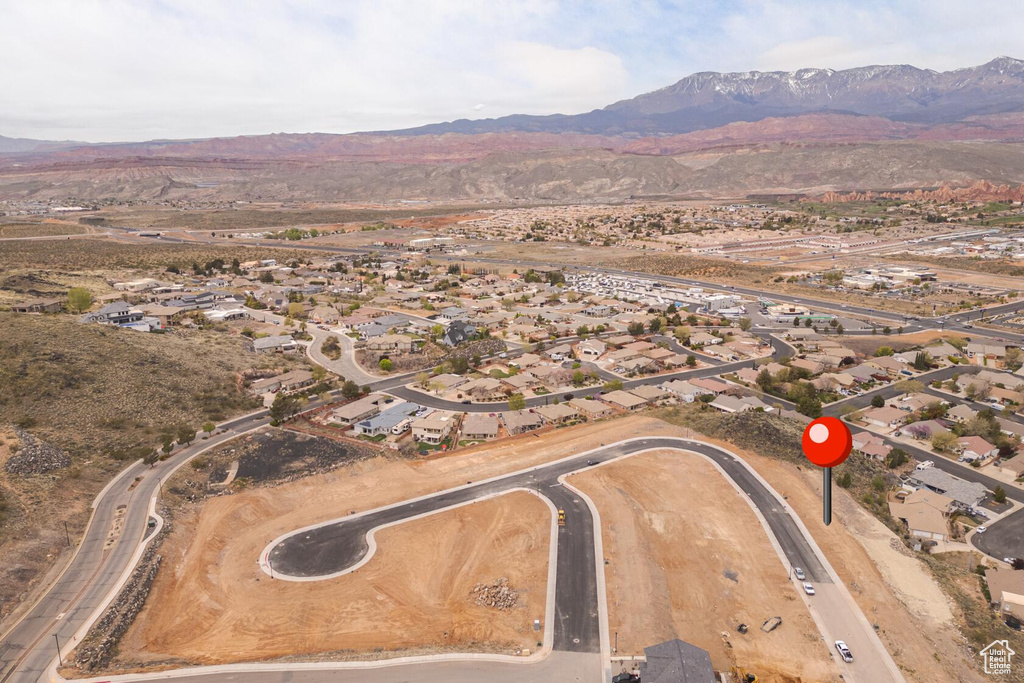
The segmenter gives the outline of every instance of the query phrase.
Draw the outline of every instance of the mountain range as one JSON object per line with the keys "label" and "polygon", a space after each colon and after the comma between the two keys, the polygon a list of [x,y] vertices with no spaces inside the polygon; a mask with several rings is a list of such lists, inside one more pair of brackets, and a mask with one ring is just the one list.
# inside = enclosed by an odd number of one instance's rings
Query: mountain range
{"label": "mountain range", "polygon": [[695,73],[670,86],[580,115],[514,116],[474,121],[464,120],[425,126],[403,132],[415,134],[513,132],[569,132],[608,135],[657,135],[685,133],[741,121],[757,121],[765,118],[827,112],[876,116],[898,121],[930,124],[957,121],[970,116],[1024,111],[1024,61],[1002,56],[983,65],[940,73],[907,65],[869,66],[839,71],[809,68],[791,72]]}
{"label": "mountain range", "polygon": [[1020,184],[1024,175],[1024,60],[1001,57],[979,66],[940,72],[905,65],[864,67],[844,70],[804,69],[792,72],[696,73],[664,88],[587,113],[453,121],[404,130],[340,135],[318,133],[101,144],[0,138],[0,200],[33,197],[242,198],[389,200],[410,198],[574,200],[656,195],[734,196],[738,193],[882,189],[979,181]]}

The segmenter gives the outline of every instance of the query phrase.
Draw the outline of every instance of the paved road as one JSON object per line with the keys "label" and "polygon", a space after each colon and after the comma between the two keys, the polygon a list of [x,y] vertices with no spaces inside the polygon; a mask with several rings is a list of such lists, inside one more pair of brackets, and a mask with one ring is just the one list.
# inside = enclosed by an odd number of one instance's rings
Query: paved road
{"label": "paved road", "polygon": [[[0,683],[35,682],[56,656],[55,633],[66,650],[75,644],[72,639],[81,626],[105,600],[124,572],[133,565],[133,557],[145,533],[150,499],[159,485],[160,480],[188,458],[209,447],[217,445],[266,422],[266,418],[247,416],[221,424],[226,431],[192,445],[150,468],[140,462],[130,465],[96,502],[94,516],[71,563],[37,605],[0,640]],[[113,548],[103,549],[116,509],[126,505],[123,531]],[[142,478],[132,487],[137,476]]]}
{"label": "paved road", "polygon": [[[548,657],[534,663],[524,661],[508,662],[462,660],[418,662],[398,665],[382,662],[378,665],[319,665],[312,669],[300,664],[287,664],[196,668],[191,675],[174,675],[173,680],[178,683],[208,683],[212,681],[246,683],[480,683],[485,680],[494,683],[592,683],[605,680],[602,655],[592,653],[553,652]],[[93,679],[94,683],[124,680],[158,680],[169,678],[157,675],[142,679],[135,677],[109,677]]]}
{"label": "paved road", "polygon": [[374,528],[500,494],[518,488],[531,488],[566,512],[566,526],[559,531],[556,576],[554,650],[562,652],[599,652],[600,646],[594,547],[593,520],[586,505],[558,483],[559,477],[589,467],[588,462],[602,463],[652,449],[671,449],[701,453],[718,464],[761,513],[788,562],[805,570],[808,580],[819,586],[815,604],[829,640],[844,638],[853,649],[865,653],[846,673],[849,680],[877,681],[896,680],[885,663],[889,655],[877,651],[880,645],[844,590],[834,586],[832,576],[790,512],[733,453],[698,441],[667,437],[651,437],[625,441],[531,469],[464,486],[346,518],[332,520],[296,531],[272,542],[263,555],[272,557],[273,572],[280,579],[283,574],[302,579],[334,577],[363,561],[368,549],[366,534]]}

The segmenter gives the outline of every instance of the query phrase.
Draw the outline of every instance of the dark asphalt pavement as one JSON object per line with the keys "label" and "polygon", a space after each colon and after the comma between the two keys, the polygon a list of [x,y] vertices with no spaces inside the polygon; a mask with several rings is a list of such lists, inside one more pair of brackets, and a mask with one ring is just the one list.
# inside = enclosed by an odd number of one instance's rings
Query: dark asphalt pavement
{"label": "dark asphalt pavement", "polygon": [[598,653],[600,646],[593,520],[587,504],[557,482],[559,477],[588,467],[587,460],[603,462],[650,449],[669,449],[698,452],[714,460],[749,498],[761,513],[790,563],[804,568],[809,580],[819,583],[832,583],[830,577],[789,513],[758,479],[731,453],[713,446],[682,438],[654,437],[621,442],[564,460],[521,472],[443,492],[426,498],[369,512],[357,517],[328,522],[316,528],[299,530],[270,549],[275,576],[283,574],[299,577],[329,576],[356,565],[367,551],[366,533],[373,528],[500,494],[516,488],[530,488],[551,500],[555,507],[565,511],[566,523],[559,531],[557,547],[554,650]]}

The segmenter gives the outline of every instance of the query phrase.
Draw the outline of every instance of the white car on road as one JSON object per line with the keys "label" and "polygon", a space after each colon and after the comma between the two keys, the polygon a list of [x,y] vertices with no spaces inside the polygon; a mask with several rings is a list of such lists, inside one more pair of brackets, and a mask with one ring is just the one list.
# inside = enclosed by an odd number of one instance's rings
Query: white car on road
{"label": "white car on road", "polygon": [[815,595],[815,590],[812,584],[805,581],[802,585],[804,590],[806,594],[811,596]]}
{"label": "white car on road", "polygon": [[853,661],[853,657],[852,653],[844,641],[840,640],[835,640],[835,646],[837,651],[845,662],[849,663]]}
{"label": "white car on road", "polygon": [[806,578],[803,570],[799,567],[794,567],[793,570],[795,575],[798,580],[802,581]]}

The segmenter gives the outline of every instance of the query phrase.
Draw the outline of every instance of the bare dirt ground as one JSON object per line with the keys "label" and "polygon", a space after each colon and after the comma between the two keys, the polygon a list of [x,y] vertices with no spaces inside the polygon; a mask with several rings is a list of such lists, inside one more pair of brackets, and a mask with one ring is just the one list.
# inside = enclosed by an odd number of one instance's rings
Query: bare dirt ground
{"label": "bare dirt ground", "polygon": [[[294,528],[527,467],[614,440],[626,428],[662,424],[650,419],[611,420],[586,427],[554,430],[542,439],[529,436],[501,444],[462,449],[456,454],[411,460],[377,457],[272,488],[257,488],[209,500],[199,511],[174,521],[174,530],[163,549],[166,558],[146,606],[122,642],[117,665],[123,668],[185,661],[207,663],[268,659],[289,654],[378,657],[389,651],[404,654],[448,649],[511,652],[518,648],[537,648],[531,621],[544,616],[550,519],[548,507],[530,494],[509,495],[379,532],[377,556],[361,570],[335,580],[300,584],[270,580],[259,570],[255,559],[270,540]],[[524,607],[506,613],[475,606],[467,595],[477,582],[491,582],[503,576],[520,592]],[[381,630],[380,623],[397,624],[401,627]]]}
{"label": "bare dirt ground", "polygon": [[[826,681],[839,680],[820,635],[753,511],[719,472],[703,458],[668,451],[643,454],[573,476],[572,482],[591,496],[601,512],[605,556],[612,559],[606,567],[610,630],[617,632],[620,655],[642,654],[643,647],[677,637],[709,651],[716,670],[728,670],[737,663],[766,681]],[[760,625],[770,616],[782,616],[783,625],[770,634],[760,631]],[[740,622],[751,626],[745,636],[735,630]]]}
{"label": "bare dirt ground", "polygon": [[[266,526],[300,501],[305,494],[294,486],[291,490],[265,489],[213,500],[197,519],[183,520],[182,526],[193,530],[191,534],[177,534],[165,548],[171,570],[160,573],[145,611],[121,646],[121,659],[146,661],[179,660],[207,664],[323,653],[370,653],[383,657],[396,651],[493,650],[508,653],[537,647],[531,621],[544,617],[551,513],[541,499],[522,491],[385,529],[377,534],[378,550],[371,562],[354,573],[328,581],[299,583],[268,579],[253,561],[267,542]],[[476,583],[491,583],[503,577],[520,593],[516,607],[504,610],[478,605],[471,594]]]}
{"label": "bare dirt ground", "polygon": [[833,493],[834,517],[832,526],[826,527],[818,522],[821,508],[819,472],[764,457],[733,447],[786,499],[802,519],[870,622],[878,625],[878,634],[908,681],[983,681],[975,656],[967,650],[965,641],[953,624],[950,602],[922,562],[906,554],[893,534],[865,511],[844,491],[836,487]]}
{"label": "bare dirt ground", "polygon": [[[157,581],[160,586],[173,584],[184,566],[189,568],[188,580],[203,588],[203,609],[223,609],[219,617],[240,630],[249,647],[236,647],[226,640],[217,654],[220,662],[262,659],[280,651],[281,643],[265,648],[257,634],[264,633],[264,625],[238,612],[241,606],[228,599],[235,589],[226,578],[235,574],[251,590],[265,590],[265,578],[256,584],[256,557],[265,544],[281,533],[307,524],[515,470],[630,437],[659,434],[684,436],[684,429],[643,415],[633,415],[588,425],[555,430],[540,437],[530,436],[417,460],[369,459],[275,488],[259,489],[215,500],[198,518],[199,529],[220,505],[236,508],[232,531],[213,555],[206,551],[194,566],[189,542],[176,546],[190,536],[190,527],[182,519],[168,543],[181,550],[169,555]],[[877,542],[862,544],[845,526],[851,513],[843,506],[856,504],[837,488],[836,521],[828,529],[812,522],[820,516],[820,495],[815,488],[819,480],[792,464],[761,457],[730,444],[716,442],[746,458],[791,503],[807,524],[869,620],[878,623],[881,637],[910,681],[981,681],[962,638],[942,620],[944,599],[929,588],[915,588],[915,583],[935,581],[916,560],[906,563],[885,554],[901,552]],[[144,636],[151,613],[159,613],[162,591],[158,589],[125,640],[125,658],[145,656],[152,661],[171,653]],[[688,520],[696,529],[711,528],[721,540],[733,529],[720,516],[702,512],[709,520]],[[277,610],[278,617],[315,614],[322,604],[338,609],[332,600],[299,610],[273,603],[260,609]],[[695,480],[702,489],[724,485],[730,497],[735,493],[717,473]],[[742,591],[755,568],[741,564],[735,591]],[[625,607],[644,613],[656,600],[626,602]],[[638,502],[657,493],[657,486],[640,490],[633,498]],[[613,560],[608,572],[616,571],[626,559],[606,553]],[[319,640],[312,652],[335,645]],[[877,564],[895,563],[897,568],[880,571]],[[661,518],[666,527],[685,522]],[[760,579],[771,585],[774,569]],[[731,618],[723,606],[719,619]],[[709,609],[707,603],[698,603],[700,612]],[[504,574],[480,577],[491,581]]]}
{"label": "bare dirt ground", "polygon": [[842,339],[842,344],[848,348],[866,355],[874,355],[878,348],[885,346],[892,348],[897,353],[917,346],[926,345],[946,339],[958,337],[958,334],[944,333],[938,330],[927,330],[910,334],[896,335],[847,336]]}

